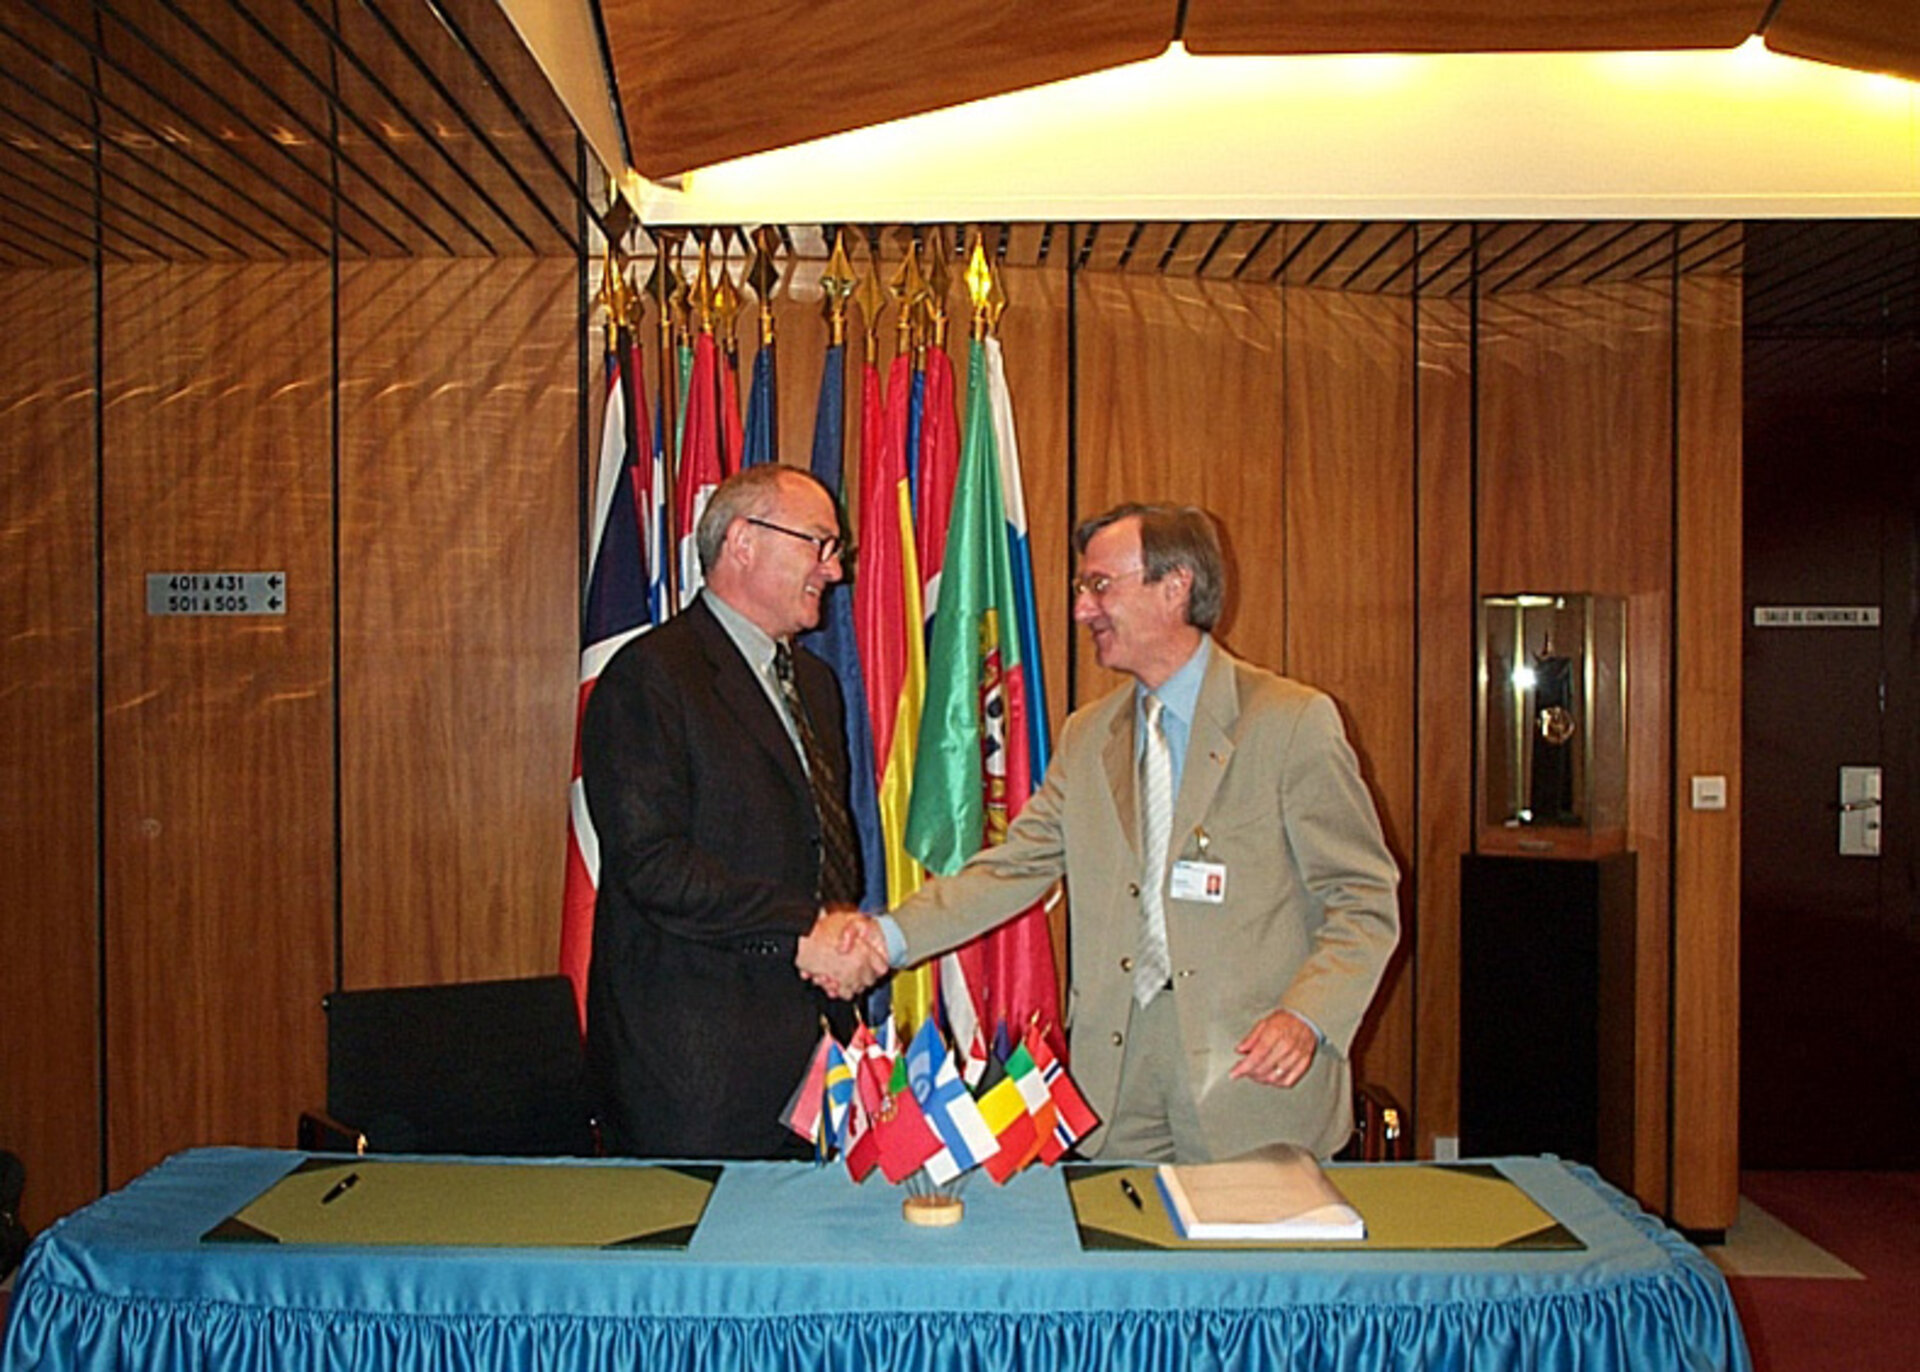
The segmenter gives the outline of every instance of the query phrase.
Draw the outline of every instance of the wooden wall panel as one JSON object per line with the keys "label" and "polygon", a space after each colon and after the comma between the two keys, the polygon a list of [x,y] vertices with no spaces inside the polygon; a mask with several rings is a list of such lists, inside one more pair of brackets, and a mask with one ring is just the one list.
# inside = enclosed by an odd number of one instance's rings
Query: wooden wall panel
{"label": "wooden wall panel", "polygon": [[98,936],[96,802],[96,684],[94,277],[90,269],[0,272],[10,323],[0,336],[0,638],[5,644],[5,689],[0,691],[0,784],[6,821],[0,825],[0,909],[6,910],[7,951],[0,959],[0,1005],[5,1005],[6,1047],[0,1054],[0,1144],[22,1157],[29,1170],[22,1219],[34,1231],[97,1194],[100,1172]]}
{"label": "wooden wall panel", "polygon": [[1473,522],[1473,333],[1469,305],[1450,298],[1431,298],[1418,304],[1417,440],[1418,444],[1417,525],[1419,617],[1416,632],[1417,822],[1411,887],[1415,911],[1416,1099],[1412,1102],[1420,1154],[1431,1157],[1435,1136],[1459,1137],[1459,1022],[1460,856],[1472,849],[1474,664]]}
{"label": "wooden wall panel", "polygon": [[[1628,843],[1637,855],[1638,900],[1632,1188],[1648,1204],[1661,1204],[1666,1190],[1670,774],[1669,687],[1671,657],[1672,327],[1671,292],[1665,284],[1605,286],[1491,297],[1481,302],[1479,470],[1479,592],[1588,591],[1625,596],[1628,603]],[[1603,1044],[1603,1053],[1625,1053],[1626,1045]]]}
{"label": "wooden wall panel", "polygon": [[[286,1144],[297,1112],[320,1098],[318,998],[330,982],[333,908],[329,352],[327,268],[319,265],[108,269],[105,277],[103,543],[105,635],[103,766],[109,1183],[117,1184],[190,1143]],[[151,617],[145,606],[146,573],[201,570],[283,570],[288,578],[285,616]]]}
{"label": "wooden wall panel", "polygon": [[[1682,1226],[1703,1231],[1729,1228],[1738,1207],[1741,734],[1743,594],[1742,521],[1741,283],[1736,279],[1697,279],[1679,283],[1678,587],[1676,621],[1674,787],[1675,810],[1672,1177],[1669,1215]],[[1690,777],[1700,773],[1727,777],[1728,810],[1696,813],[1689,805]]]}
{"label": "wooden wall panel", "polygon": [[[1291,288],[1285,292],[1285,571],[1271,580],[1285,588],[1287,672],[1333,695],[1339,704],[1402,876],[1403,939],[1356,1046],[1356,1075],[1391,1089],[1404,1102],[1412,1099],[1414,1085],[1412,948],[1415,936],[1412,866],[1415,827],[1414,738],[1415,513],[1414,342],[1411,299]],[[1249,606],[1264,606],[1273,595],[1265,578],[1243,581],[1242,594]]]}
{"label": "wooden wall panel", "polygon": [[[1277,670],[1286,670],[1286,575],[1281,470],[1285,399],[1282,381],[1282,298],[1278,291],[1223,282],[1084,272],[1076,277],[1078,335],[1076,521],[1124,501],[1169,501],[1201,505],[1218,517],[1226,546],[1230,583],[1220,635],[1238,655]],[[1081,654],[1074,705],[1096,699],[1120,681]]]}
{"label": "wooden wall panel", "polygon": [[342,368],[340,485],[341,909],[343,980],[349,987],[463,980],[549,971],[556,965],[578,654],[579,491],[577,266],[570,258],[358,264],[343,271],[339,296]]}
{"label": "wooden wall panel", "polygon": [[1056,259],[1055,265],[1007,269],[1004,283],[1010,302],[1001,322],[1000,337],[1018,437],[1028,519],[1049,718],[1055,738],[1068,712],[1068,662],[1078,632],[1071,619],[1069,583],[1074,566],[1069,458],[1070,346],[1067,303],[1069,275]]}

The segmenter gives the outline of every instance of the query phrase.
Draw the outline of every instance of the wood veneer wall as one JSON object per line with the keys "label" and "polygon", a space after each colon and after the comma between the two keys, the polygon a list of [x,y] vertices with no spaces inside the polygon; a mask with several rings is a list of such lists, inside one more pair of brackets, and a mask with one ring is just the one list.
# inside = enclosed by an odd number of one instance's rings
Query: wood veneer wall
{"label": "wood veneer wall", "polygon": [[0,931],[0,1144],[34,1162],[23,1215],[32,1228],[97,1194],[100,1155],[98,843],[96,670],[97,509],[94,275],[88,271],[22,271],[0,274],[8,305],[8,327],[0,330],[0,612],[4,633],[4,678],[0,680]]}
{"label": "wood veneer wall", "polygon": [[[4,898],[27,919],[31,961],[0,959],[11,1046],[0,1069],[0,1142],[30,1154],[36,1223],[191,1143],[287,1143],[294,1113],[321,1093],[321,993],[332,987],[513,974],[553,965],[572,713],[580,498],[579,378],[583,343],[575,262],[511,260],[321,267],[115,268],[96,299],[90,273],[6,274],[30,324],[5,338],[4,519],[9,626],[4,766],[23,783],[9,807]],[[1729,818],[1675,811],[1682,770],[1737,772],[1738,594],[1738,281],[1705,279],[1491,297],[1389,297],[1050,267],[1011,272],[1004,340],[1018,419],[1055,720],[1111,683],[1084,655],[1067,613],[1072,524],[1120,499],[1194,500],[1222,516],[1236,582],[1224,636],[1237,652],[1326,687],[1340,700],[1402,868],[1407,940],[1361,1046],[1361,1068],[1412,1104],[1423,1149],[1457,1129],[1458,858],[1471,842],[1473,596],[1524,585],[1616,590],[1632,597],[1633,837],[1641,856],[1640,973],[1633,1009],[1634,1191],[1693,1227],[1731,1220],[1737,834]],[[285,620],[149,620],[140,597],[145,572],[245,565],[291,574]],[[781,309],[783,457],[805,462],[823,342],[804,274]],[[90,324],[97,307],[105,332],[97,377]],[[864,344],[849,340],[850,396]],[[950,343],[964,383],[964,329]]]}
{"label": "wood veneer wall", "polygon": [[[9,781],[0,897],[8,911],[8,954],[0,959],[7,1048],[0,1058],[0,1141],[28,1161],[27,1222],[37,1227],[185,1146],[224,1142],[290,1145],[297,1111],[324,1102],[322,995],[334,987],[540,972],[554,965],[574,698],[579,490],[579,267],[571,258],[361,265],[152,266],[4,275],[15,324],[0,341],[0,522],[9,546],[0,598],[10,615],[0,758]],[[285,571],[286,615],[196,619],[147,615],[150,571]]]}

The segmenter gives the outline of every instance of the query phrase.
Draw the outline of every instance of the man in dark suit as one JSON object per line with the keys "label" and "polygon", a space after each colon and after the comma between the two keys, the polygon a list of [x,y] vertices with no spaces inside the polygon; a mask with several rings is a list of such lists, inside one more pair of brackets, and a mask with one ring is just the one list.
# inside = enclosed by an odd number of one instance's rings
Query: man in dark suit
{"label": "man in dark suit", "polygon": [[827,1019],[842,1022],[848,1011],[820,988],[850,994],[883,969],[862,951],[841,952],[839,908],[859,898],[858,849],[849,836],[842,700],[831,670],[789,640],[818,621],[822,595],[841,577],[838,511],[828,490],[799,468],[749,468],[718,487],[696,531],[705,588],[683,613],[620,649],[602,672],[589,703],[582,735],[582,775],[602,854],[588,997],[588,1054],[607,1151],[646,1157],[807,1157],[807,1149],[778,1120]]}

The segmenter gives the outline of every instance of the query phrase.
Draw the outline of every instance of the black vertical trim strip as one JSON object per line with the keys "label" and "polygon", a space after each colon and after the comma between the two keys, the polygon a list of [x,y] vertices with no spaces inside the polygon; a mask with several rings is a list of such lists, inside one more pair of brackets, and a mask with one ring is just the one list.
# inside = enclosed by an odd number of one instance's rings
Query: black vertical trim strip
{"label": "black vertical trim strip", "polygon": [[[1082,255],[1070,251],[1062,255],[1066,287],[1066,353],[1067,377],[1066,436],[1066,503],[1068,536],[1065,552],[1068,592],[1070,597],[1067,628],[1066,712],[1069,716],[1078,705],[1079,665],[1079,639],[1072,613],[1072,580],[1077,574],[1072,532],[1079,522],[1079,441],[1078,290]],[[1069,974],[1073,964],[1072,920],[1068,919],[1062,924],[1064,947],[1060,950]],[[1073,235],[1069,225],[1067,238],[1070,247]]]}
{"label": "black vertical trim strip", "polygon": [[[1079,704],[1079,640],[1072,615],[1072,581],[1077,573],[1072,533],[1079,523],[1079,449],[1078,300],[1079,278],[1084,255],[1068,252],[1064,258],[1066,279],[1067,379],[1067,428],[1066,499],[1068,537],[1065,554],[1069,602],[1067,633],[1066,706],[1069,714]],[[1071,243],[1073,235],[1070,227],[1068,236]]]}
{"label": "black vertical trim strip", "polygon": [[[1481,280],[1480,272],[1481,224],[1475,221],[1470,228],[1468,249],[1471,259],[1468,278],[1469,458],[1469,607],[1477,637],[1481,591],[1481,568],[1480,547],[1481,525],[1480,492],[1481,440]],[[1475,680],[1466,694],[1466,725],[1470,741],[1469,830],[1470,852],[1477,852],[1480,818],[1483,812],[1481,741],[1478,724],[1478,662],[1474,664]]]}
{"label": "black vertical trim strip", "polygon": [[[1411,398],[1411,489],[1413,570],[1412,601],[1412,662],[1413,702],[1411,728],[1414,766],[1412,775],[1410,856],[1416,877],[1410,888],[1413,912],[1411,941],[1404,936],[1408,920],[1402,919],[1402,941],[1407,947],[1407,975],[1412,979],[1411,996],[1413,1020],[1409,1037],[1410,1076],[1404,1093],[1410,1122],[1422,1119],[1419,1102],[1420,1064],[1419,1006],[1420,1002],[1420,937],[1422,930],[1418,874],[1425,871],[1429,856],[1424,850],[1422,821],[1423,737],[1422,724],[1424,699],[1422,667],[1424,640],[1422,485],[1423,469],[1421,359],[1421,293],[1416,273],[1409,295]],[[1411,261],[1417,262],[1421,251],[1421,224],[1409,224],[1412,235]],[[1415,1125],[1414,1152],[1418,1154],[1418,1129]]]}
{"label": "black vertical trim strip", "polygon": [[[590,191],[584,189],[588,169],[588,153],[584,137],[576,132],[574,139],[576,170],[583,191],[576,199],[577,236],[575,245],[576,279],[577,476],[576,481],[576,625],[584,625],[593,512],[590,430],[592,381],[590,332],[592,304],[588,286],[590,255],[588,220]],[[637,416],[629,412],[630,424]]]}
{"label": "black vertical trim strip", "polygon": [[1681,310],[1679,258],[1675,225],[1676,246],[1669,275],[1669,628],[1668,695],[1667,852],[1667,961],[1666,1052],[1665,1213],[1669,1218],[1675,1214],[1675,1130],[1679,1077],[1676,1067],[1678,969],[1678,864],[1680,665],[1681,490],[1680,337]]}
{"label": "black vertical trim strip", "polygon": [[[109,1090],[108,917],[107,812],[105,779],[106,682],[105,491],[105,282],[103,130],[97,93],[101,83],[98,57],[90,57],[91,81],[88,90],[88,106],[92,119],[92,160],[94,181],[92,277],[94,290],[92,363],[93,379],[94,497],[94,720],[93,741],[95,906],[96,1086],[98,1144],[97,1161],[98,1191],[104,1195],[109,1189]],[[96,10],[94,21],[97,35],[102,21]]]}
{"label": "black vertical trim strip", "polygon": [[[1277,485],[1279,508],[1275,513],[1280,534],[1280,563],[1281,593],[1278,599],[1280,619],[1280,660],[1276,666],[1280,675],[1290,674],[1293,668],[1290,629],[1292,601],[1295,589],[1291,576],[1288,498],[1292,443],[1287,408],[1287,379],[1289,367],[1289,337],[1290,293],[1283,272],[1277,271],[1269,281],[1279,291],[1280,331],[1278,354],[1279,376],[1279,478]],[[1289,261],[1300,250],[1297,246],[1284,260]]]}
{"label": "black vertical trim strip", "polygon": [[342,569],[342,386],[341,159],[339,151],[339,77],[337,60],[330,45],[328,57],[331,88],[327,105],[329,178],[331,185],[329,222],[330,330],[331,600],[332,752],[333,774],[333,985],[336,990],[344,988],[345,901],[344,896],[344,737],[341,573]]}

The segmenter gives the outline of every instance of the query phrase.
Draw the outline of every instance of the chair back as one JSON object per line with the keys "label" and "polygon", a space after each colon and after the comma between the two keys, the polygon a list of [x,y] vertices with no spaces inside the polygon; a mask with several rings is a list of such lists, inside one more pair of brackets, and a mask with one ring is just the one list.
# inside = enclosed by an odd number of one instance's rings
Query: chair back
{"label": "chair back", "polygon": [[327,1114],[364,1134],[370,1151],[523,1156],[593,1154],[595,1147],[587,1099],[584,1051],[572,986],[565,976],[333,992],[322,1001],[327,1015]]}

